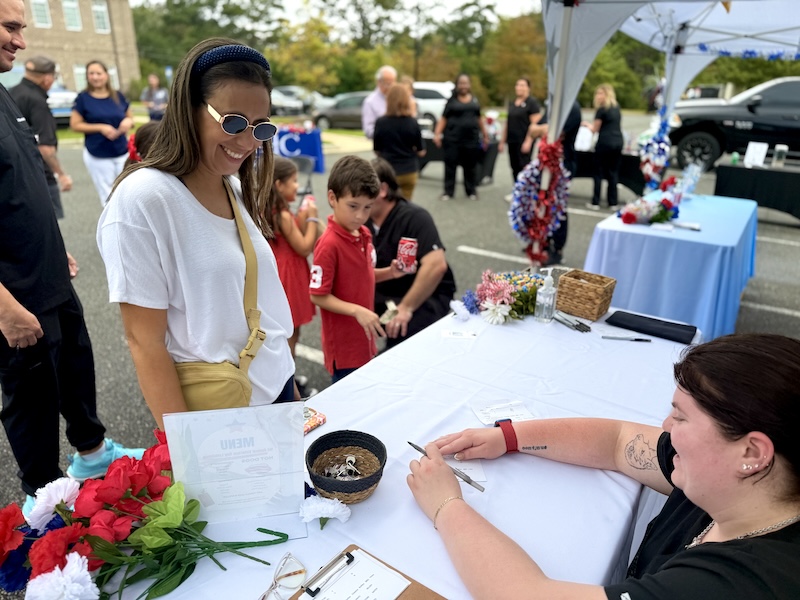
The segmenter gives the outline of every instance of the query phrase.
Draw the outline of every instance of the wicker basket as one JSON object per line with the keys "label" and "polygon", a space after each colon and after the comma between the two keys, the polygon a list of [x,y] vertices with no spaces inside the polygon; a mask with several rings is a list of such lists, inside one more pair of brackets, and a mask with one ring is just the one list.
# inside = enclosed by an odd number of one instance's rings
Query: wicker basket
{"label": "wicker basket", "polygon": [[560,276],[556,304],[557,309],[571,315],[595,321],[605,314],[610,307],[616,280],[612,278],[583,271],[576,268]]}
{"label": "wicker basket", "polygon": [[[387,452],[383,443],[372,435],[358,431],[340,430],[323,435],[311,444],[306,454],[306,463],[312,483],[318,494],[324,497],[338,499],[347,505],[363,501],[373,493],[381,478],[387,457]],[[355,455],[356,465],[362,475],[359,479],[349,480],[341,480],[324,475],[325,469],[331,466],[343,464],[347,455]]]}

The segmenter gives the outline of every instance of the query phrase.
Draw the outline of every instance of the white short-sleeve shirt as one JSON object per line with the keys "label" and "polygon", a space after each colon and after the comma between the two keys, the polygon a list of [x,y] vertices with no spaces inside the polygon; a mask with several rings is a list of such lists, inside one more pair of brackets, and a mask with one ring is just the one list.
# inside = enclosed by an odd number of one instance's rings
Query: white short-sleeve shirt
{"label": "white short-sleeve shirt", "polygon": [[[97,242],[106,267],[110,301],[167,311],[166,347],[175,362],[238,362],[238,356],[248,340],[249,332],[243,305],[245,260],[235,220],[223,218],[208,212],[177,177],[147,167],[127,176],[114,191],[99,220]],[[258,263],[258,308],[261,312],[261,327],[266,333],[266,340],[250,366],[249,377],[253,386],[252,405],[272,403],[295,370],[287,340],[293,329],[291,314],[272,250],[242,204],[240,182],[231,176],[230,181],[255,250]]]}

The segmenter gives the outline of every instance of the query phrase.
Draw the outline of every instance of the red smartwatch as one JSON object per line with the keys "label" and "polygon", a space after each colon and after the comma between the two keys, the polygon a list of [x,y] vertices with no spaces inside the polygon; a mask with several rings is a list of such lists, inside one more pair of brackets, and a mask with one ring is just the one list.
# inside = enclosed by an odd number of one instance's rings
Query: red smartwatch
{"label": "red smartwatch", "polygon": [[504,435],[507,453],[518,452],[518,443],[511,419],[502,419],[495,422],[495,427],[500,427]]}

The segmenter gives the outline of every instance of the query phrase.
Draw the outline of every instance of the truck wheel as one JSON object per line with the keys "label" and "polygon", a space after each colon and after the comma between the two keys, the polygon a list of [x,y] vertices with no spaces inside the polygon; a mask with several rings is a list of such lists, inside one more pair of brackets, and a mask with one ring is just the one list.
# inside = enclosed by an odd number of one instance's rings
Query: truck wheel
{"label": "truck wheel", "polygon": [[708,133],[697,131],[689,134],[682,138],[677,147],[677,157],[680,168],[684,168],[691,163],[701,164],[704,171],[710,171],[721,154],[720,142],[712,135]]}

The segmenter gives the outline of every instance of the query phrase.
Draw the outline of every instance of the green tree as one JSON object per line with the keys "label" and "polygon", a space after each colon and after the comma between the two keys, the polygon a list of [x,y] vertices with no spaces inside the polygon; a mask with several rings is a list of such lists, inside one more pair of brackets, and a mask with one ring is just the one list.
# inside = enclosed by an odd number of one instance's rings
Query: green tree
{"label": "green tree", "polygon": [[723,83],[732,82],[737,91],[742,91],[760,83],[775,78],[787,76],[800,76],[800,61],[792,60],[788,61],[780,60],[771,61],[766,59],[747,59],[728,57],[723,57],[717,59],[696,77],[693,83],[697,84],[712,83]]}
{"label": "green tree", "polygon": [[496,29],[489,34],[483,55],[483,79],[492,102],[503,106],[514,97],[514,85],[518,78],[527,77],[531,82],[533,96],[543,100],[547,94],[547,79],[545,63],[546,55],[546,43],[542,18],[540,14],[530,14],[511,19],[502,19]]}
{"label": "green tree", "polygon": [[343,49],[331,41],[331,27],[319,18],[313,18],[300,25],[286,27],[279,42],[268,47],[267,54],[273,68],[273,81],[275,85],[295,84],[327,94],[336,91],[340,84],[337,68],[343,54]]}
{"label": "green tree", "polygon": [[399,24],[403,22],[401,10],[403,6],[401,0],[315,0],[314,5],[320,8],[324,16],[332,25],[334,29],[342,33],[343,41],[351,41],[355,49],[367,50],[386,43],[391,40],[395,33],[403,28]]}

